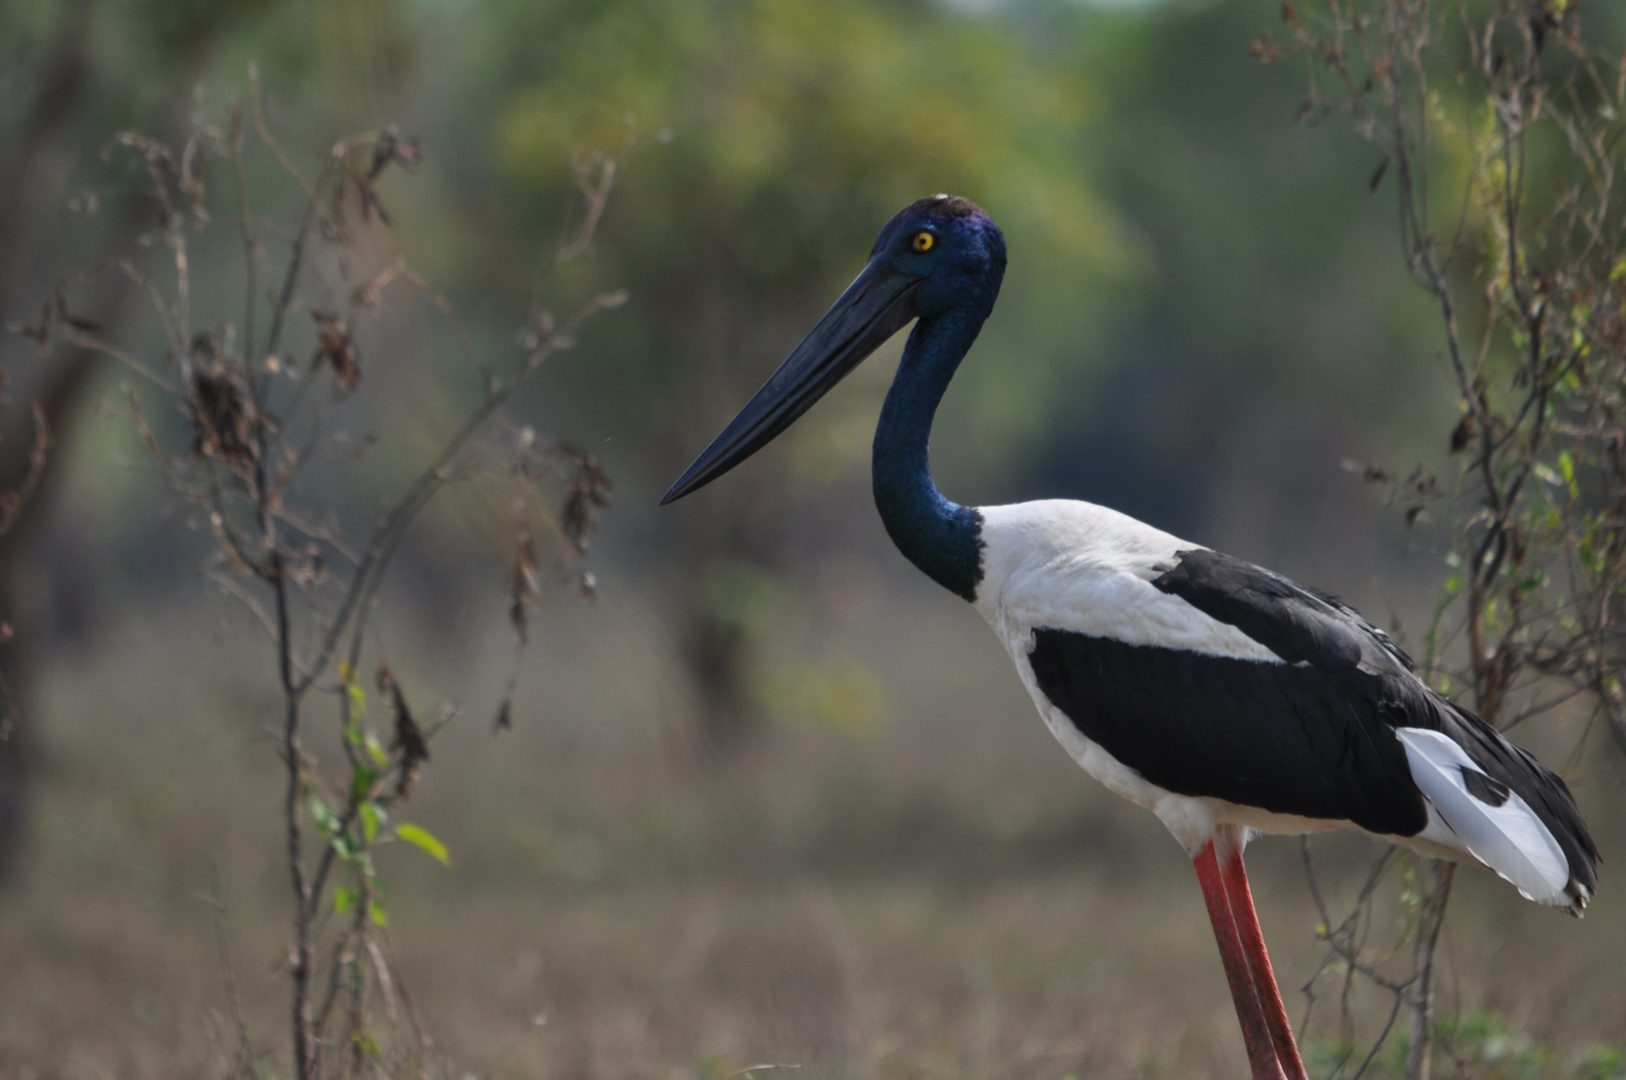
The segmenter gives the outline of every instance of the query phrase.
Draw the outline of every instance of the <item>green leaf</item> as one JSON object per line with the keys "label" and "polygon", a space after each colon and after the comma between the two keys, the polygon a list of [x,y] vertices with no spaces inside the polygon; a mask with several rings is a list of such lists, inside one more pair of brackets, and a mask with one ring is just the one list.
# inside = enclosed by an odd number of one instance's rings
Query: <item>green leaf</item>
{"label": "green leaf", "polygon": [[1548,578],[1545,570],[1538,568],[1516,584],[1514,592],[1531,593],[1541,589],[1547,584]]}
{"label": "green leaf", "polygon": [[1578,489],[1575,478],[1575,469],[1573,459],[1569,451],[1560,451],[1557,462],[1569,493],[1572,498],[1578,497]]}
{"label": "green leaf", "polygon": [[375,897],[369,904],[369,918],[374,925],[381,927],[387,926],[387,913],[381,900]]}
{"label": "green leaf", "polygon": [[356,890],[345,888],[335,888],[333,902],[335,913],[342,915],[354,909],[358,901],[359,896]]}
{"label": "green leaf", "polygon": [[312,794],[308,801],[310,813],[319,831],[326,837],[331,837],[340,830],[340,819],[333,809],[326,804],[318,795]]}
{"label": "green leaf", "polygon": [[330,843],[337,856],[346,861],[353,861],[360,849],[355,836],[348,831],[333,834],[330,838]]}
{"label": "green leaf", "polygon": [[378,775],[377,771],[361,764],[352,767],[351,800],[357,803],[363,802],[371,791]]}
{"label": "green leaf", "polygon": [[366,692],[360,682],[356,668],[346,660],[339,664],[338,672],[341,683],[350,703],[349,715],[350,723],[347,727],[347,735],[350,728],[366,714]]}
{"label": "green leaf", "polygon": [[388,755],[376,736],[371,732],[367,732],[364,741],[367,750],[372,759],[379,768],[387,767],[389,760]]}
{"label": "green leaf", "polygon": [[363,828],[363,834],[366,842],[370,844],[375,840],[381,826],[386,823],[388,819],[387,812],[383,806],[374,800],[369,800],[362,803],[359,810]]}
{"label": "green leaf", "polygon": [[437,838],[421,827],[410,823],[402,823],[396,826],[396,834],[398,838],[419,848],[443,864],[449,866],[449,852],[445,845]]}

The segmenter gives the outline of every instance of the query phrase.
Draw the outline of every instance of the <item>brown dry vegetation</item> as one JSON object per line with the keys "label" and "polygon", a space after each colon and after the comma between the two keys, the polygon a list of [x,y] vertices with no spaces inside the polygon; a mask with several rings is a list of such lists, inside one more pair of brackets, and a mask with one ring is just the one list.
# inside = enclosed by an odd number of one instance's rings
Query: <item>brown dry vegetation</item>
{"label": "brown dry vegetation", "polygon": [[[484,711],[509,651],[499,627],[454,656],[438,645],[451,627],[420,627],[415,635],[421,678],[470,697],[469,719],[442,739],[410,811],[452,847],[450,871],[403,846],[380,853],[400,960],[445,1076],[728,1077],[757,1064],[802,1065],[812,1077],[1241,1077],[1245,1065],[1223,978],[1186,860],[1153,819],[1107,795],[1070,765],[1035,719],[1001,652],[970,612],[886,580],[807,647],[852,649],[888,675],[889,723],[867,739],[793,728],[721,773],[699,769],[685,743],[681,676],[635,583],[610,571],[600,604],[547,611],[510,734],[490,736]],[[227,1057],[221,970],[208,903],[210,855],[219,859],[239,982],[262,1076],[285,1074],[285,891],[276,841],[274,746],[257,728],[271,704],[244,613],[206,597],[207,619],[179,611],[125,614],[97,646],[58,658],[45,681],[50,758],[32,863],[0,926],[0,1077],[221,1076]],[[1467,1076],[1609,1076],[1597,1046],[1626,1034],[1619,973],[1626,917],[1607,867],[1599,901],[1580,924],[1525,902],[1485,871],[1467,872],[1448,932],[1441,1016],[1498,1018],[1519,1036],[1463,1041]],[[1285,987],[1297,987],[1316,961],[1315,922],[1294,840],[1262,839],[1251,851],[1260,906]],[[1571,779],[1608,855],[1620,849],[1620,755],[1602,743]],[[1357,887],[1374,845],[1354,837],[1316,841],[1317,856],[1344,899]],[[1323,1003],[1307,1040],[1324,1053],[1337,1031],[1336,1008]],[[1363,1035],[1376,1030],[1384,1002],[1356,997]],[[1372,940],[1394,933],[1400,914],[1380,911]]]}

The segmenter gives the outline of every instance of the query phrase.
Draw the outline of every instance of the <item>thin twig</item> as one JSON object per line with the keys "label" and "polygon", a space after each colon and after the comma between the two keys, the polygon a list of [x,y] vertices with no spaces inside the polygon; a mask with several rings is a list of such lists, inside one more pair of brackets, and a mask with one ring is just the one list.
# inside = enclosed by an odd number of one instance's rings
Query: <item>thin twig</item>
{"label": "thin twig", "polygon": [[238,1055],[234,1061],[230,1075],[251,1074],[254,1054],[242,1011],[232,959],[227,922],[227,913],[220,882],[218,861],[212,854],[209,858],[211,886],[210,903],[213,915],[229,1012],[238,1040]]}
{"label": "thin twig", "polygon": [[45,471],[51,446],[51,435],[43,406],[37,400],[32,403],[31,409],[35,427],[35,437],[28,453],[29,466],[22,483],[15,489],[0,495],[0,538],[10,533],[20,518],[23,510],[34,494]]}

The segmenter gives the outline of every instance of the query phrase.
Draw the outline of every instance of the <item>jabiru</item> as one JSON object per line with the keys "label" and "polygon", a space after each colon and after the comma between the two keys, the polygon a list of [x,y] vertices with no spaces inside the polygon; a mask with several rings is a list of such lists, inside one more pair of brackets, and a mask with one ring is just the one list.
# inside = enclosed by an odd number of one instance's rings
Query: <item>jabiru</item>
{"label": "jabiru", "polygon": [[663,497],[670,504],[722,475],[773,440],[890,336],[914,322],[875,432],[872,473],[875,502],[889,535],[903,554],[933,580],[972,603],[1005,645],[1047,728],[1079,765],[1109,789],[1156,814],[1194,861],[1241,1026],[1254,1080],[1304,1080],[1306,1075],[1260,931],[1241,857],[1250,835],[1354,828],[1440,858],[1482,862],[1531,900],[1580,914],[1596,888],[1596,848],[1565,782],[1463,707],[1429,687],[1389,636],[1338,599],[1263,568],[1191,543],[1105,507],[1064,499],[975,508],[946,500],[930,477],[927,440],[940,399],[992,310],[1007,266],[1004,235],[987,214],[965,198],[937,195],[906,206],[883,227],[864,269],[795,351]]}

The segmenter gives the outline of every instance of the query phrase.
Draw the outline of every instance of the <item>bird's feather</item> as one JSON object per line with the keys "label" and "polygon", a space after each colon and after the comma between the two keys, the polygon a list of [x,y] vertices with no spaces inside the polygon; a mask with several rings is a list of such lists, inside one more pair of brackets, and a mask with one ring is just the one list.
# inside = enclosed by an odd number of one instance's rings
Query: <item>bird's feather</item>
{"label": "bird's feather", "polygon": [[1439,731],[1401,727],[1396,733],[1405,748],[1414,781],[1470,853],[1518,889],[1528,900],[1569,907],[1565,889],[1570,877],[1568,862],[1555,838],[1522,796],[1503,785],[1485,783],[1485,776],[1460,745]]}
{"label": "bird's feather", "polygon": [[[1596,886],[1596,850],[1563,780],[1467,711],[1431,689],[1417,676],[1409,658],[1383,632],[1336,598],[1239,559],[1194,546],[1114,512],[1087,504],[1054,501],[984,509],[985,579],[977,603],[1010,647],[1043,714],[1054,709],[1092,745],[1163,791],[1277,814],[1284,828],[1342,821],[1375,832],[1482,859],[1531,895],[1553,897],[1548,877],[1521,870],[1483,835],[1471,840],[1454,826],[1470,819],[1453,800],[1472,799],[1512,830],[1510,844],[1529,858],[1553,855],[1537,835],[1520,833],[1520,822],[1531,823],[1554,845],[1564,879],[1557,888],[1578,909]],[[1444,783],[1398,736],[1406,728],[1454,746],[1472,775]],[[1490,806],[1505,791],[1506,812]]]}

